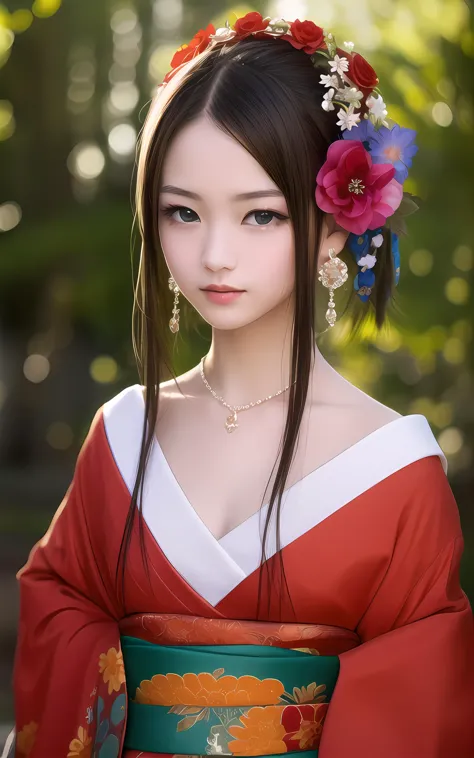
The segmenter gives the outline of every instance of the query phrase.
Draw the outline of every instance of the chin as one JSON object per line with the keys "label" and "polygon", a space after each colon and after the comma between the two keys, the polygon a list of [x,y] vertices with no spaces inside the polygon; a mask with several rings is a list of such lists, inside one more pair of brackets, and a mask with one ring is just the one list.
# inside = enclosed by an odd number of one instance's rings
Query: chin
{"label": "chin", "polygon": [[223,331],[229,331],[239,329],[256,320],[250,316],[246,317],[241,314],[240,315],[234,314],[226,316],[221,316],[207,312],[201,312],[200,314],[203,320],[210,325],[213,329],[217,329]]}
{"label": "chin", "polygon": [[230,306],[221,306],[215,305],[208,308],[202,308],[198,311],[203,320],[213,328],[223,331],[229,331],[243,328],[263,317],[274,308],[270,307],[266,310],[259,310],[256,312],[252,310],[241,308],[242,309],[235,308],[232,313]]}

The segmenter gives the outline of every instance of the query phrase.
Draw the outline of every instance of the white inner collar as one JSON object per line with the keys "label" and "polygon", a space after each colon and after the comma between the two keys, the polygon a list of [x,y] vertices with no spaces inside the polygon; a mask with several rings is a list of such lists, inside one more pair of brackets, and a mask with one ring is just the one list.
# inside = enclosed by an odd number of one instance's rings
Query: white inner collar
{"label": "white inner collar", "polygon": [[[195,511],[171,470],[157,439],[154,435],[143,491],[143,516],[158,545],[168,560],[190,586],[214,607],[260,565],[262,535],[268,503],[218,541]],[[360,440],[308,474],[285,490],[282,500],[280,539],[282,549],[367,490],[406,465],[429,455],[438,455],[447,474],[447,461],[433,434],[426,418],[419,413],[396,418]],[[104,404],[103,409],[107,438],[118,469],[130,493],[134,488],[144,418],[145,404],[141,385],[135,383]],[[276,553],[275,528],[273,514],[265,550],[267,559]]]}

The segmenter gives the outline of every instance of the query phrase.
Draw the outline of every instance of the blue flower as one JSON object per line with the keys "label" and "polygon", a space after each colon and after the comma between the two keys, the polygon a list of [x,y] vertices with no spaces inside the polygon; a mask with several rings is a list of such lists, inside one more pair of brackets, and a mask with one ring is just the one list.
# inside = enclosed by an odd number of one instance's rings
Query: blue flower
{"label": "blue flower", "polygon": [[370,153],[373,163],[378,164],[384,164],[391,163],[395,168],[395,172],[394,179],[402,185],[408,176],[408,170],[412,164],[412,159],[418,150],[418,146],[413,143],[417,134],[415,130],[400,127],[397,123],[390,129],[382,126],[378,131],[374,129],[373,133],[369,134],[370,149]]}
{"label": "blue flower", "polygon": [[364,146],[370,149],[370,143],[372,136],[375,132],[375,128],[371,121],[367,119],[368,120],[363,120],[356,126],[349,130],[343,130],[343,138],[347,140],[355,140],[369,143]]}

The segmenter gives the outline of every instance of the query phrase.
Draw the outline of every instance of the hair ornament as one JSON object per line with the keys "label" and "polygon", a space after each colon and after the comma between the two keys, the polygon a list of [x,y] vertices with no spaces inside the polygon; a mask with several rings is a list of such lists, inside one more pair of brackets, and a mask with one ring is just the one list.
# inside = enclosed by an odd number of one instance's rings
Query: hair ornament
{"label": "hair ornament", "polygon": [[334,216],[336,223],[350,233],[347,245],[361,269],[355,278],[354,287],[361,300],[366,301],[370,295],[375,281],[374,267],[377,260],[377,252],[384,242],[383,230],[388,230],[387,238],[393,261],[396,286],[400,275],[399,236],[407,233],[404,217],[419,209],[419,199],[402,189],[417,149],[415,130],[402,127],[389,118],[376,72],[364,57],[355,51],[353,41],[345,41],[342,48],[338,47],[334,35],[309,20],[286,21],[282,18],[264,17],[256,11],[237,19],[232,26],[227,19],[225,26],[216,30],[212,24],[198,31],[189,43],[181,46],[171,60],[171,69],[162,82],[164,86],[180,67],[210,46],[233,43],[250,36],[260,39],[283,39],[296,48],[308,54],[320,74],[319,81],[326,91],[321,100],[321,107],[326,112],[336,111],[340,137],[330,144],[326,158],[316,177],[315,200],[320,209]]}

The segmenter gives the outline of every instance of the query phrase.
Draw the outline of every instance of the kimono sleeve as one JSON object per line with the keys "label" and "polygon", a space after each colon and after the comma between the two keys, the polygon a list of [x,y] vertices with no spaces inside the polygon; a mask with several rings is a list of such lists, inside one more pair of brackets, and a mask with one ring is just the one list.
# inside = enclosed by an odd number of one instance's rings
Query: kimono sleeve
{"label": "kimono sleeve", "polygon": [[411,466],[411,478],[407,485],[408,496],[401,490],[400,497],[403,502],[389,567],[357,630],[363,642],[360,646],[342,655],[340,674],[327,716],[321,742],[319,758],[443,758],[474,758],[474,632],[472,611],[469,602],[460,585],[459,568],[464,546],[457,506],[439,458],[432,456]]}
{"label": "kimono sleeve", "polygon": [[25,565],[17,574],[20,594],[20,615],[13,675],[16,737],[14,751],[15,758],[73,757],[90,755],[97,745],[106,745],[105,755],[120,755],[126,714],[125,678],[118,626],[111,592],[103,567],[105,548],[99,560],[97,549],[104,537],[96,533],[101,523],[96,514],[108,506],[103,497],[101,459],[103,455],[103,420],[101,407],[95,415],[76,462],[74,476],[45,536],[34,546]]}

